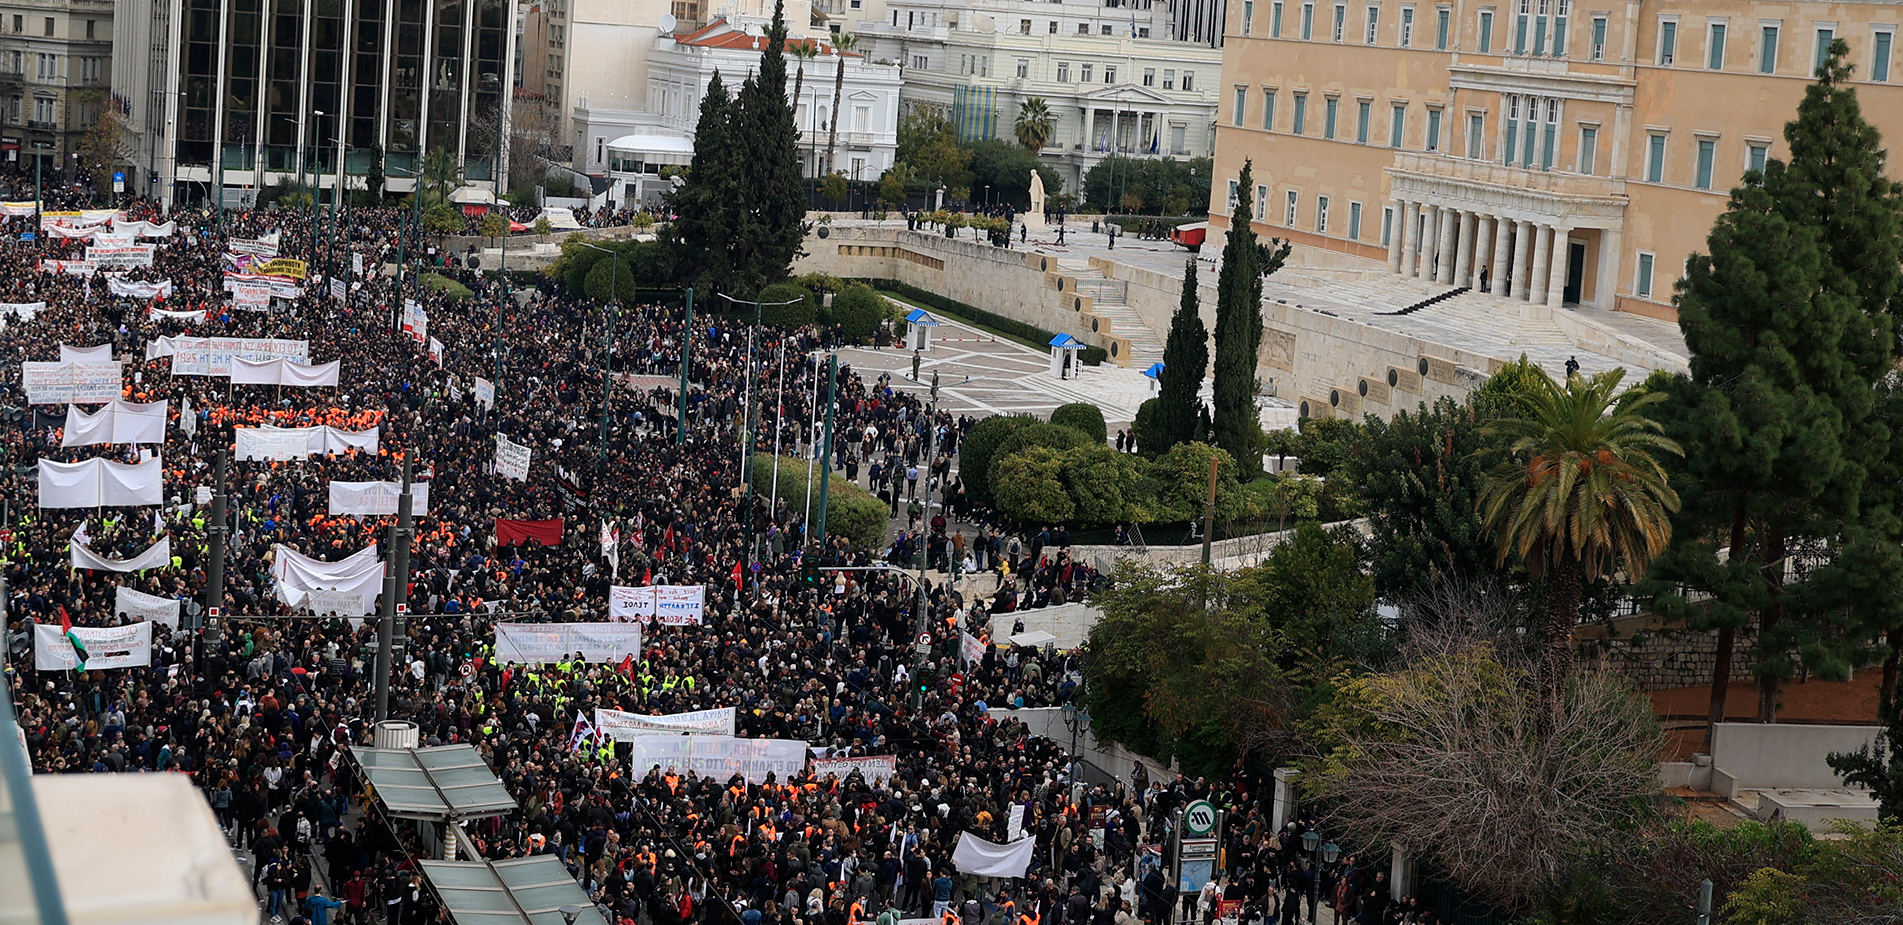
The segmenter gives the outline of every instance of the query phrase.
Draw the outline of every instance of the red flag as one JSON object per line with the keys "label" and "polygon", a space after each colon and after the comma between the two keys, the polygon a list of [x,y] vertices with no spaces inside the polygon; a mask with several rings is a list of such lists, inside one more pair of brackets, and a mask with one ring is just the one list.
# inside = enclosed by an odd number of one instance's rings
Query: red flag
{"label": "red flag", "polygon": [[652,584],[651,575],[651,568],[649,568],[644,570],[642,581],[642,586],[647,586]]}
{"label": "red flag", "polygon": [[61,622],[61,629],[62,635],[69,634],[72,630],[73,626],[66,608],[61,604],[59,611]]}
{"label": "red flag", "polygon": [[732,574],[733,580],[736,586],[736,592],[744,591],[743,576],[743,567],[741,563],[736,562]]}
{"label": "red flag", "polygon": [[627,654],[624,659],[617,669],[620,673],[625,674],[631,681],[634,677],[634,661],[631,654]]}
{"label": "red flag", "polygon": [[532,544],[546,546],[561,545],[564,525],[562,518],[534,521],[498,518],[495,523],[495,531],[498,545]]}

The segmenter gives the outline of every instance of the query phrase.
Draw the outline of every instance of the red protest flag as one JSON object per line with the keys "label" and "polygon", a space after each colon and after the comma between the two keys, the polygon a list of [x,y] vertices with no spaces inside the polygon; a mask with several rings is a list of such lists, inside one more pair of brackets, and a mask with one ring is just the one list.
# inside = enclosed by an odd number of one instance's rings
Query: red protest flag
{"label": "red protest flag", "polygon": [[503,546],[526,544],[552,546],[561,545],[565,521],[560,518],[549,520],[514,520],[498,518],[494,524],[498,545]]}
{"label": "red protest flag", "polygon": [[736,592],[744,591],[743,576],[743,565],[737,561],[732,572],[732,577],[736,587]]}

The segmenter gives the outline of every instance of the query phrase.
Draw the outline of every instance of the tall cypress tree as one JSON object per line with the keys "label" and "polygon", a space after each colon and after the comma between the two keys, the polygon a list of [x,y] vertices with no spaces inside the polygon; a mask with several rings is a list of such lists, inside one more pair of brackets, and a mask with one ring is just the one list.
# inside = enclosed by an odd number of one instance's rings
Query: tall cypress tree
{"label": "tall cypress tree", "polygon": [[1172,318],[1164,353],[1164,368],[1159,378],[1158,401],[1151,427],[1156,433],[1142,435],[1147,452],[1151,447],[1159,454],[1178,444],[1202,439],[1203,408],[1198,394],[1208,366],[1208,332],[1200,316],[1196,258],[1192,256],[1187,260],[1179,308]]}
{"label": "tall cypress tree", "polygon": [[786,277],[799,252],[804,233],[805,198],[801,188],[797,152],[798,136],[788,98],[784,49],[787,32],[782,2],[777,2],[758,72],[747,79],[738,97],[733,144],[744,151],[739,161],[740,187],[733,195],[744,205],[737,230],[736,252],[731,287],[735,294],[752,297],[763,287]]}
{"label": "tall cypress tree", "polygon": [[694,155],[683,185],[668,199],[677,217],[669,226],[669,237],[684,251],[681,265],[693,268],[689,275],[693,284],[710,293],[729,288],[733,256],[735,220],[740,210],[735,161],[738,148],[732,141],[733,106],[718,70],[712,76],[700,107],[694,142]]}
{"label": "tall cypress tree", "polygon": [[1248,191],[1253,190],[1252,161],[1246,161],[1238,179],[1238,195],[1226,237],[1218,283],[1215,336],[1216,349],[1213,390],[1215,443],[1238,460],[1241,479],[1260,474],[1260,425],[1255,403],[1257,354],[1263,330],[1261,302],[1264,278],[1280,268],[1289,251],[1289,244],[1273,238],[1268,246],[1259,243],[1252,229]]}
{"label": "tall cypress tree", "polygon": [[[1897,290],[1900,194],[1884,176],[1877,133],[1861,120],[1839,41],[1786,131],[1791,162],[1769,161],[1761,176],[1747,176],[1709,235],[1710,256],[1693,254],[1677,293],[1680,321],[1692,358],[1690,379],[1677,381],[1666,430],[1688,450],[1676,484],[1684,503],[1672,551],[1652,567],[1649,580],[1710,592],[1712,601],[1695,608],[1670,590],[1658,598],[1660,611],[1720,632],[1709,719],[1723,719],[1735,632],[1756,618],[1759,639],[1751,654],[1759,686],[1758,720],[1775,721],[1779,682],[1792,673],[1791,652],[1802,650],[1812,668],[1842,667],[1862,643],[1847,609],[1859,606],[1903,612],[1903,605],[1855,604],[1854,586],[1875,584],[1873,563],[1897,558],[1875,554],[1895,522],[1893,488],[1869,475],[1896,453],[1878,388],[1895,355],[1891,306]],[[1786,559],[1816,552],[1834,561],[1787,587]],[[1716,559],[1718,547],[1730,547],[1727,561]]]}

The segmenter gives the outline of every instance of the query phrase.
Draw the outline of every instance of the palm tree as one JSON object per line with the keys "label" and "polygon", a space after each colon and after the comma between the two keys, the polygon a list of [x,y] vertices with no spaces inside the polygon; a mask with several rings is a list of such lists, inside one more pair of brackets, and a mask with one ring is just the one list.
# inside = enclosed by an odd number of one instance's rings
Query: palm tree
{"label": "palm tree", "polygon": [[835,82],[832,113],[825,161],[826,173],[834,172],[834,153],[838,132],[846,55],[856,48],[858,40],[854,34],[842,33],[833,37],[836,59]]}
{"label": "palm tree", "polygon": [[1522,556],[1534,578],[1544,583],[1546,632],[1540,676],[1541,694],[1549,720],[1559,717],[1567,678],[1572,669],[1572,638],[1585,583],[1619,571],[1636,577],[1669,545],[1672,514],[1680,503],[1654,453],[1683,453],[1642,410],[1666,397],[1661,392],[1617,391],[1625,370],[1615,369],[1587,378],[1572,374],[1563,386],[1542,373],[1530,391],[1518,395],[1518,413],[1495,420],[1485,432],[1507,445],[1508,459],[1486,477],[1478,503],[1484,529],[1494,537],[1502,564],[1513,552]]}
{"label": "palm tree", "polygon": [[1015,137],[1022,146],[1035,154],[1048,144],[1054,132],[1053,118],[1045,101],[1038,97],[1031,97],[1022,101],[1014,125]]}
{"label": "palm tree", "polygon": [[[796,113],[802,101],[804,70],[807,62],[818,57],[820,53],[817,41],[803,41],[798,43],[789,43],[786,50],[798,60],[796,74],[795,89],[792,98],[792,105]],[[806,127],[795,126],[803,138],[808,132]],[[810,165],[817,177],[817,165]],[[813,112],[809,108],[809,121]]]}

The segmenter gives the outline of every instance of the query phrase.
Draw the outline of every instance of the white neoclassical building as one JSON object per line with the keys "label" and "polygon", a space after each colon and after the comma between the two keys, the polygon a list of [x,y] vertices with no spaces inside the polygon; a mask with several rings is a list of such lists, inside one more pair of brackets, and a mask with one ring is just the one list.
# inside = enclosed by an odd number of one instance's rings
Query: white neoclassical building
{"label": "white neoclassical building", "polygon": [[1021,102],[1034,97],[1044,100],[1053,118],[1053,135],[1040,156],[1063,171],[1067,189],[1077,190],[1089,169],[1108,155],[1174,158],[1205,157],[1212,155],[1222,52],[1205,44],[1171,40],[1167,6],[1147,0],[1065,0],[1036,4],[1021,0],[887,0],[883,20],[860,19],[854,28],[870,58],[898,63],[903,69],[905,107],[934,107],[952,116],[963,140],[1012,139]]}

